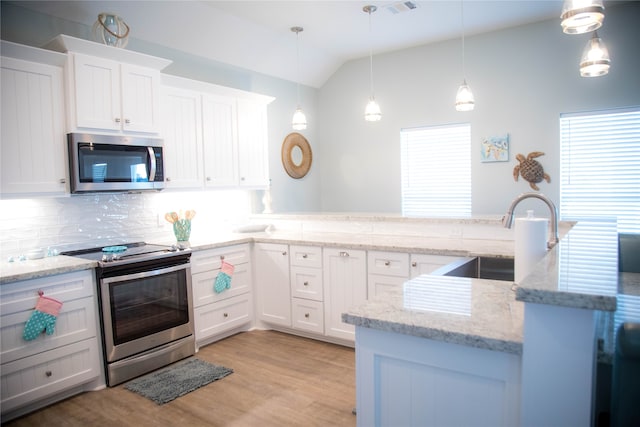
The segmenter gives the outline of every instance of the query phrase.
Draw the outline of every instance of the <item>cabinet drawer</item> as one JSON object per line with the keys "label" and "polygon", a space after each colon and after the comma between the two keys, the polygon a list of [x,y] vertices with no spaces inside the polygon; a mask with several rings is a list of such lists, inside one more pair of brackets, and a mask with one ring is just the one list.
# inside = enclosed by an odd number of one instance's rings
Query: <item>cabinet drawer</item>
{"label": "cabinet drawer", "polygon": [[418,254],[411,254],[411,279],[422,274],[427,274],[460,258],[459,257],[442,255]]}
{"label": "cabinet drawer", "polygon": [[194,310],[195,330],[196,342],[224,332],[251,322],[253,318],[253,307],[251,294],[245,294],[215,303],[195,308]]}
{"label": "cabinet drawer", "polygon": [[409,279],[403,277],[380,275],[374,275],[370,274],[368,277],[367,295],[369,299],[382,294],[387,291],[392,290],[398,288],[402,288],[403,283]]}
{"label": "cabinet drawer", "polygon": [[324,310],[322,302],[293,298],[292,301],[293,323],[293,328],[303,330],[320,334],[324,334]]}
{"label": "cabinet drawer", "polygon": [[250,262],[250,254],[249,245],[243,243],[242,245],[198,251],[194,252],[191,257],[191,270],[192,274],[212,270],[219,269],[221,266],[221,260],[223,259],[227,262],[235,266],[239,264]]}
{"label": "cabinet drawer", "polygon": [[93,270],[85,270],[76,272],[16,282],[0,286],[0,315],[4,316],[9,314],[32,310],[37,303],[39,290],[43,291],[44,295],[50,297],[54,298],[64,303],[76,299],[92,296],[95,294],[94,287],[94,276]]}
{"label": "cabinet drawer", "polygon": [[2,411],[6,412],[62,391],[90,381],[98,377],[100,373],[100,357],[98,353],[97,339],[92,338],[8,363],[0,365],[0,376],[2,403]]}
{"label": "cabinet drawer", "polygon": [[376,274],[403,277],[407,278],[409,275],[409,254],[397,252],[386,252],[370,251],[367,253],[368,273],[371,274]]}
{"label": "cabinet drawer", "polygon": [[314,268],[292,266],[290,279],[291,281],[291,296],[294,297],[319,301],[323,301],[322,270]]}
{"label": "cabinet drawer", "polygon": [[290,264],[293,266],[320,268],[322,267],[322,248],[314,246],[302,246],[290,245]]}
{"label": "cabinet drawer", "polygon": [[24,328],[33,311],[33,307],[29,310],[0,317],[0,338],[2,345],[0,356],[1,363],[7,363],[25,357],[96,336],[96,320],[94,299],[90,297],[64,303],[56,321],[54,335],[43,334],[31,341],[24,340],[23,335]]}
{"label": "cabinet drawer", "polygon": [[198,307],[202,305],[208,304],[242,294],[248,293],[251,289],[251,273],[250,268],[251,264],[245,263],[236,265],[232,276],[231,287],[219,293],[215,293],[214,288],[215,281],[221,269],[192,274],[192,287],[193,291],[194,307]]}

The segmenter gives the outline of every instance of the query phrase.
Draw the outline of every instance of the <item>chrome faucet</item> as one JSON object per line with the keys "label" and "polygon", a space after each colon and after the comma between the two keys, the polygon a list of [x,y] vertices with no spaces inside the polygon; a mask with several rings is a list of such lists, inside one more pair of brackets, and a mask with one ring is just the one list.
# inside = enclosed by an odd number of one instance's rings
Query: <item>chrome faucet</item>
{"label": "chrome faucet", "polygon": [[547,247],[549,249],[553,248],[559,241],[558,234],[558,221],[557,219],[558,215],[556,207],[550,199],[542,194],[538,193],[522,193],[514,199],[502,219],[502,223],[505,228],[511,228],[513,220],[515,207],[523,200],[530,198],[537,198],[543,201],[549,207],[551,216],[549,224]]}

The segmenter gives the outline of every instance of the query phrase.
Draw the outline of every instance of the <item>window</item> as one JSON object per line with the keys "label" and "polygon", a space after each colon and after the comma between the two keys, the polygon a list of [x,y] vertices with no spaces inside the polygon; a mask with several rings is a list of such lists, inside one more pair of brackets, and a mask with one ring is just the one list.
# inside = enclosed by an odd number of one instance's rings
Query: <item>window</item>
{"label": "window", "polygon": [[560,119],[561,166],[560,197],[560,217],[565,220],[573,220],[591,218],[618,218],[618,232],[640,232],[640,108],[634,108],[584,114],[564,114]]}
{"label": "window", "polygon": [[401,177],[402,215],[407,216],[419,217],[434,216],[441,217],[445,216],[466,217],[471,216],[471,173],[470,124],[451,125],[403,129],[401,133]]}

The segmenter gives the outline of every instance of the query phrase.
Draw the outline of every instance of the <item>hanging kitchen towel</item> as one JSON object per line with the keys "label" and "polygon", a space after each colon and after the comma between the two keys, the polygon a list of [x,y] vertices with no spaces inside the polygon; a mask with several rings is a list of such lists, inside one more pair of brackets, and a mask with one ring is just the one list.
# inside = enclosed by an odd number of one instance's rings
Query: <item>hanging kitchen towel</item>
{"label": "hanging kitchen towel", "polygon": [[26,322],[23,334],[23,338],[26,340],[32,340],[38,337],[42,332],[46,332],[47,335],[52,335],[55,330],[55,324],[60,310],[62,306],[62,302],[52,298],[44,296],[42,291],[38,291],[39,297],[37,304],[28,321]]}
{"label": "hanging kitchen towel", "polygon": [[231,280],[234,270],[234,266],[226,261],[222,260],[221,263],[221,272],[217,275],[214,286],[215,293],[220,293],[225,290],[231,288]]}

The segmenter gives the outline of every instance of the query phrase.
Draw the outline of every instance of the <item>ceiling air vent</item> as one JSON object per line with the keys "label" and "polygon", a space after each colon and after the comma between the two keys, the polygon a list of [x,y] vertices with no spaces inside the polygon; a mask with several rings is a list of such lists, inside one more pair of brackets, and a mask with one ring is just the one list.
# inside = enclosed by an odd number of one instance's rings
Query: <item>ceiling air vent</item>
{"label": "ceiling air vent", "polygon": [[410,11],[417,8],[417,4],[411,1],[401,1],[393,3],[384,6],[387,11],[393,14],[397,14]]}

